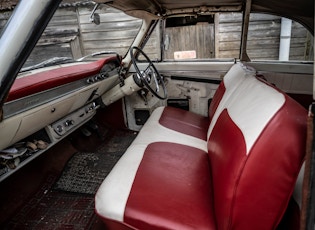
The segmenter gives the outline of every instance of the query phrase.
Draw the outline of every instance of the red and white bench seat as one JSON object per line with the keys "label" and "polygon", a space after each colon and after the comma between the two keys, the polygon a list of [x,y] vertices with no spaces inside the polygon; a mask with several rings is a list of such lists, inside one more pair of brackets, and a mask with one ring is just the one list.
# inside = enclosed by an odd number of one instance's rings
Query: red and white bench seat
{"label": "red and white bench seat", "polygon": [[167,107],[162,107],[155,110],[134,141],[99,188],[95,200],[97,213],[110,229],[269,229],[274,229],[279,223],[290,200],[299,171],[302,164],[305,150],[306,112],[301,106],[278,90],[255,77],[255,72],[239,64],[235,64],[225,76],[210,105],[209,119],[183,110]]}

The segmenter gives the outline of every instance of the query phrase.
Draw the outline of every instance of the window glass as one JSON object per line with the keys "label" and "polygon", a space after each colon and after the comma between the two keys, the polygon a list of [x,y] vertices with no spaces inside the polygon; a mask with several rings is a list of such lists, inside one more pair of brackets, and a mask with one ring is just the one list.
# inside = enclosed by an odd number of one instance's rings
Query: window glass
{"label": "window glass", "polygon": [[225,59],[239,58],[242,17],[242,13],[217,13],[210,15],[202,15],[197,17],[189,16],[168,19],[165,23],[163,42],[164,47],[163,51],[164,59],[179,60]]}
{"label": "window glass", "polygon": [[[162,20],[158,21],[148,40],[143,49],[144,53],[148,56],[151,61],[156,61],[161,60],[161,48],[160,50],[161,44],[161,30]],[[141,60],[145,60],[145,58],[140,55],[139,55],[138,59]]]}
{"label": "window glass", "polygon": [[[163,44],[163,58],[167,60],[189,60],[212,59],[230,59],[239,58],[243,17],[242,13],[216,13],[216,14],[196,18],[190,16],[167,19],[164,23]],[[254,13],[250,15],[250,21],[247,44],[247,54],[251,60],[312,61],[314,58],[313,54],[314,50],[314,41],[313,37],[301,24],[278,16]]]}
{"label": "window glass", "polygon": [[[100,4],[95,13],[100,17],[100,23],[96,24],[91,21],[91,14],[95,5],[94,3],[79,4],[65,4],[61,3],[37,44],[24,66],[32,66],[52,58],[67,57],[71,59],[78,59],[82,57],[104,51],[112,51],[117,52],[120,56],[125,56],[131,44],[138,32],[142,24],[142,20],[130,16],[116,9]],[[97,59],[102,56],[96,56]]]}
{"label": "window glass", "polygon": [[291,20],[277,16],[264,14],[254,13],[250,15],[250,20],[247,47],[247,54],[251,60],[264,60],[295,61],[309,61],[313,60],[313,36],[300,24]]}
{"label": "window glass", "polygon": [[242,13],[217,13],[215,20],[215,43],[216,49],[215,58],[239,58],[242,27],[242,17],[243,19]]}
{"label": "window glass", "polygon": [[206,16],[193,17],[195,16],[176,17],[167,19],[165,23],[164,38],[164,47],[163,51],[164,55],[164,59],[173,59],[177,60],[190,59],[207,59],[215,57],[214,40],[214,15],[204,15]]}

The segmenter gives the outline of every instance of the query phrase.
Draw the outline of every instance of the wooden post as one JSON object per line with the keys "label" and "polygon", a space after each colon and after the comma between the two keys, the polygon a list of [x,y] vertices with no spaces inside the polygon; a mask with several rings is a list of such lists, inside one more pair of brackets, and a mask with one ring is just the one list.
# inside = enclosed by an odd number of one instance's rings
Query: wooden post
{"label": "wooden post", "polygon": [[248,31],[250,14],[251,8],[252,0],[246,0],[245,10],[243,12],[242,32],[241,38],[240,55],[240,60],[243,61],[250,61],[250,60],[247,54],[247,43]]}

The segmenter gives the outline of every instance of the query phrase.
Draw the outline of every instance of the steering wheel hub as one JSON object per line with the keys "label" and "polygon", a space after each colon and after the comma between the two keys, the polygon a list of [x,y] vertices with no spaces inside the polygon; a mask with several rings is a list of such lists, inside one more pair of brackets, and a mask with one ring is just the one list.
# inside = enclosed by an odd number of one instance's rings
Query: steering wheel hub
{"label": "steering wheel hub", "polygon": [[[163,78],[157,70],[153,63],[145,53],[139,48],[135,46],[133,47],[132,47],[130,51],[132,62],[134,66],[138,76],[134,76],[135,82],[141,87],[145,86],[153,95],[162,100],[166,99],[167,97],[167,92],[164,80]],[[139,62],[136,57],[140,54],[144,57],[148,63],[148,65],[143,69],[145,70],[140,70],[138,63]]]}

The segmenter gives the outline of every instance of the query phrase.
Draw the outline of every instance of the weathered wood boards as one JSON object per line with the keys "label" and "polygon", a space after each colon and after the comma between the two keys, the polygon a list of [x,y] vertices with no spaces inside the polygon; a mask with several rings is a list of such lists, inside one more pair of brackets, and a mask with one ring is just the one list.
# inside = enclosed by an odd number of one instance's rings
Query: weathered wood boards
{"label": "weathered wood boards", "polygon": [[[126,15],[104,5],[99,7],[96,11],[100,16],[101,24],[97,25],[90,22],[90,15],[94,5],[69,4],[66,6],[60,7],[55,14],[26,64],[31,65],[39,61],[57,56],[79,58],[86,55],[104,50],[117,52],[124,56],[141,25],[141,20]],[[196,51],[196,58],[208,59],[209,58],[238,58],[241,34],[241,27],[242,13],[223,13],[214,15],[214,23],[198,23],[197,26],[175,27],[166,28],[165,34],[168,40],[168,47],[164,51],[164,58],[173,60],[175,51],[185,51],[192,50]],[[279,55],[280,32],[281,26],[281,18],[277,16],[258,14],[252,14],[248,37],[247,51],[249,56],[252,60],[277,60]],[[313,44],[310,34],[298,23],[292,21],[290,60],[313,60],[312,54]],[[153,34],[144,50],[153,60],[160,57],[159,47],[161,40],[158,31]],[[11,13],[10,11],[5,11],[0,14],[0,30],[3,28]]]}

